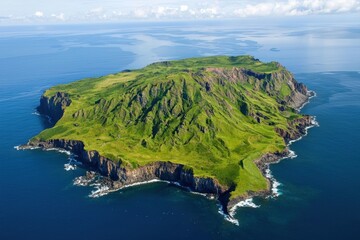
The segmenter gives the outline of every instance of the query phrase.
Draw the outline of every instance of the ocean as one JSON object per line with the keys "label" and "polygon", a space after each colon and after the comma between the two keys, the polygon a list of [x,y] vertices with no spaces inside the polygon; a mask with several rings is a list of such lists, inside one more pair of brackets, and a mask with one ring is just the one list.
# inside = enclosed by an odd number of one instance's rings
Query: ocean
{"label": "ocean", "polygon": [[[284,24],[255,25],[232,21],[210,22],[150,23],[0,27],[0,239],[146,239],[348,239],[360,239],[360,233],[360,156],[360,28],[359,24],[299,24],[295,27]],[[316,116],[319,126],[310,129],[307,136],[290,146],[298,157],[284,160],[270,167],[271,173],[280,184],[278,188],[281,196],[266,199],[254,198],[253,203],[259,207],[239,207],[235,215],[238,225],[225,220],[219,212],[218,202],[187,191],[175,185],[160,182],[131,187],[96,198],[88,196],[100,186],[74,186],[74,179],[85,174],[85,170],[80,167],[66,172],[65,167],[69,160],[68,155],[54,151],[30,150],[23,151],[15,150],[15,146],[26,143],[31,137],[50,125],[47,118],[36,114],[35,110],[43,91],[52,86],[88,77],[96,77],[128,69],[140,68],[155,61],[201,56],[250,54],[263,61],[278,61],[293,73],[298,81],[305,83],[317,95],[301,111]]]}

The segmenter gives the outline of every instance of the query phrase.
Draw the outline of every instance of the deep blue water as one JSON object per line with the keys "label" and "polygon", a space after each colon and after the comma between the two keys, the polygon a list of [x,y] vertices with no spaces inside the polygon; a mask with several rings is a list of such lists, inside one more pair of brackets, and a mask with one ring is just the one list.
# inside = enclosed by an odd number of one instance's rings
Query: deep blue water
{"label": "deep blue water", "polygon": [[[306,26],[272,26],[262,27],[231,22],[215,23],[206,23],[106,25],[24,27],[0,27],[0,239],[145,239],[316,239],[360,239],[360,144],[360,59],[360,25]],[[165,183],[157,183],[130,188],[98,198],[87,197],[94,188],[73,186],[73,179],[84,174],[84,170],[64,171],[64,164],[68,162],[68,157],[62,153],[36,150],[28,151],[18,151],[13,147],[23,143],[49,125],[45,118],[33,114],[42,92],[50,86],[73,81],[81,78],[99,76],[130,68],[139,68],[154,61],[221,54],[226,55],[250,54],[264,61],[278,60],[294,73],[295,77],[318,94],[302,111],[307,114],[316,115],[320,126],[310,130],[308,136],[290,146],[299,157],[286,160],[271,167],[274,177],[283,184],[279,187],[283,195],[275,199],[254,199],[261,208],[239,208],[236,214],[240,226],[228,222],[219,214],[216,202]]]}

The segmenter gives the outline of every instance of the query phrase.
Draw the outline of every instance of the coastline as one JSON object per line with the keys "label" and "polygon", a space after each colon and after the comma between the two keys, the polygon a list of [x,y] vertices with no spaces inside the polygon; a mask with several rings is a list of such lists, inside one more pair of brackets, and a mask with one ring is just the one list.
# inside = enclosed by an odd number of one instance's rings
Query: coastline
{"label": "coastline", "polygon": [[[305,114],[303,118],[297,119],[298,131],[290,133],[286,132],[279,132],[288,146],[282,152],[270,153],[265,154],[254,162],[268,182],[268,186],[266,190],[254,192],[248,192],[243,196],[241,196],[230,200],[231,187],[222,186],[217,180],[209,177],[203,178],[194,176],[191,170],[186,169],[184,165],[167,162],[156,162],[133,169],[128,169],[113,161],[102,156],[95,150],[85,151],[83,142],[74,140],[55,139],[46,141],[30,141],[26,144],[15,148],[19,149],[31,149],[40,148],[44,150],[56,150],[71,154],[87,169],[95,171],[109,180],[109,187],[106,192],[116,191],[128,187],[159,181],[171,183],[187,189],[192,192],[207,196],[212,199],[217,199],[220,205],[219,212],[223,214],[226,219],[236,224],[234,217],[237,208],[245,205],[254,207],[256,205],[252,203],[252,197],[265,197],[274,196],[273,191],[276,187],[277,182],[270,173],[269,165],[280,161],[285,158],[294,157],[294,152],[288,148],[294,142],[299,140],[307,134],[308,129],[317,125],[316,118]],[[56,121],[62,117],[64,110],[71,102],[68,95],[60,93],[50,99],[43,96],[40,101],[40,105],[37,109],[40,114],[48,116],[49,119]],[[296,103],[295,110],[299,111],[308,103],[310,99],[316,96],[315,92],[311,91],[307,91],[306,98]]]}

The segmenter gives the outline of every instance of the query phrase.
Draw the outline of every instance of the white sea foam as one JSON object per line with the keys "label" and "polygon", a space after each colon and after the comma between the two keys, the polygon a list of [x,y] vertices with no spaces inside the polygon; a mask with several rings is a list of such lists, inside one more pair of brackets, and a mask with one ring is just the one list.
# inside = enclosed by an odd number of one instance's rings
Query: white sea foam
{"label": "white sea foam", "polygon": [[59,148],[46,148],[45,151],[57,151],[57,152],[66,154],[70,156],[71,154],[71,152],[70,151]]}
{"label": "white sea foam", "polygon": [[269,167],[265,170],[265,177],[269,179],[270,180],[272,185],[271,188],[271,195],[268,197],[277,197],[281,195],[282,194],[279,189],[279,186],[281,186],[281,183],[276,180],[272,174],[272,173]]}
{"label": "white sea foam", "polygon": [[272,193],[272,197],[277,197],[281,195],[282,194],[279,189],[279,185],[280,187],[281,185],[282,184],[274,179],[272,183],[272,187],[271,189]]}
{"label": "white sea foam", "polygon": [[65,164],[64,165],[64,169],[67,171],[74,170],[78,167],[77,166],[82,164],[82,163],[78,161],[74,158],[76,156],[72,154],[71,154],[69,158],[69,162]]}
{"label": "white sea foam", "polygon": [[243,200],[239,202],[231,208],[229,214],[230,216],[234,216],[235,213],[237,208],[242,207],[259,208],[260,206],[261,205],[257,205],[253,202],[253,198],[250,198]]}
{"label": "white sea foam", "polygon": [[307,91],[308,100],[305,102],[298,108],[295,110],[299,111],[306,105],[310,102],[310,98],[311,99],[317,96],[317,95],[315,91],[309,90],[311,91]]}
{"label": "white sea foam", "polygon": [[147,181],[139,182],[131,184],[126,185],[120,188],[112,188],[107,185],[108,184],[100,183],[101,179],[101,176],[98,176],[97,180],[94,181],[96,182],[89,185],[90,186],[96,187],[94,188],[96,189],[90,192],[89,197],[95,198],[99,197],[104,196],[112,192],[131,187],[136,186],[152,183],[157,182],[166,182],[161,180],[155,179]]}
{"label": "white sea foam", "polygon": [[152,180],[140,182],[138,182],[126,185],[120,188],[119,187],[119,191],[121,189],[129,188],[130,187],[142,185],[156,182],[166,182],[168,181],[164,181],[157,179],[152,179]]}
{"label": "white sea foam", "polygon": [[95,190],[91,191],[91,194],[90,192],[89,197],[95,198],[100,197],[106,195],[110,192],[110,188],[109,187],[105,185],[99,184],[95,183],[97,184],[93,184],[89,186],[95,186]]}
{"label": "white sea foam", "polygon": [[64,168],[66,171],[75,170],[77,168],[76,165],[74,165],[67,163],[68,164],[64,164]]}
{"label": "white sea foam", "polygon": [[189,192],[196,195],[199,195],[210,198],[210,200],[212,195],[210,195],[203,193],[193,191],[192,192],[190,188],[186,187],[184,188],[188,189]]}
{"label": "white sea foam", "polygon": [[185,189],[193,194],[199,195],[207,197],[208,195],[208,194],[192,191],[190,188],[182,185],[178,182],[173,181],[169,181],[157,179],[152,179],[152,180],[140,182],[137,182],[132,184],[128,184],[118,189],[119,190],[131,187],[136,186],[153,183],[156,182],[162,182],[170,184],[175,185],[178,187]]}
{"label": "white sea foam", "polygon": [[307,127],[306,129],[309,129],[313,127],[319,127],[320,126],[318,122],[316,120],[316,116],[313,116],[312,120],[311,121],[312,125]]}
{"label": "white sea foam", "polygon": [[147,181],[139,182],[131,184],[129,184],[119,188],[113,188],[111,187],[107,184],[102,182],[102,176],[98,175],[99,174],[94,174],[94,177],[90,178],[86,176],[82,176],[75,178],[74,183],[74,185],[83,186],[91,186],[95,188],[88,196],[92,198],[97,198],[119,190],[131,187],[157,182],[167,182],[161,180],[155,179]]}
{"label": "white sea foam", "polygon": [[311,128],[316,127],[320,127],[319,123],[316,120],[316,116],[313,116],[311,120],[311,125],[306,127],[305,130],[305,134],[301,136],[297,139],[291,140],[289,141],[288,146],[292,145],[291,144],[300,140],[304,137],[308,135],[308,130]]}
{"label": "white sea foam", "polygon": [[223,206],[219,203],[218,205],[219,209],[218,208],[218,213],[222,215],[226,221],[227,221],[238,226],[239,226],[239,221],[237,219],[230,215],[225,213],[223,210]]}
{"label": "white sea foam", "polygon": [[97,174],[94,172],[90,172],[90,175],[76,177],[73,181],[73,184],[77,186],[87,186],[96,180]]}
{"label": "white sea foam", "polygon": [[78,176],[80,177],[76,177],[73,181],[73,184],[77,186],[88,186],[89,184],[92,180],[87,179],[83,176]]}
{"label": "white sea foam", "polygon": [[295,151],[289,149],[289,153],[287,157],[288,158],[293,159],[297,157],[296,153],[295,152]]}
{"label": "white sea foam", "polygon": [[33,147],[27,146],[24,148],[21,147],[21,145],[17,145],[19,146],[14,146],[14,149],[19,150],[29,150],[40,149],[40,147],[36,146]]}
{"label": "white sea foam", "polygon": [[229,215],[224,213],[222,209],[222,208],[221,206],[218,212],[219,213],[223,216],[225,220],[229,222],[238,226],[239,226],[239,221],[235,218]]}
{"label": "white sea foam", "polygon": [[225,214],[223,210],[223,208],[220,203],[218,212],[223,216],[225,220],[238,226],[239,226],[239,222],[234,216],[238,208],[242,207],[259,208],[260,206],[261,205],[257,205],[253,202],[253,198],[249,198],[239,202],[230,209],[229,214]]}
{"label": "white sea foam", "polygon": [[180,184],[181,183],[176,182],[167,182],[170,183],[179,187],[183,187],[181,188],[185,187]]}

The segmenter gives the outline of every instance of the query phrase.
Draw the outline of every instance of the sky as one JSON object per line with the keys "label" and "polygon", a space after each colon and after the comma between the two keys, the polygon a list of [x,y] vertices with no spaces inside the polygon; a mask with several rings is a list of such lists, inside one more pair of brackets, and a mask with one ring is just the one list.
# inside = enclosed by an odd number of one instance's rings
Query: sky
{"label": "sky", "polygon": [[273,1],[265,0],[187,0],[183,1],[175,0],[0,0],[0,24],[33,24],[56,23],[76,23],[119,22],[129,20],[154,20],[158,21],[181,20],[212,19],[232,19],[253,17],[290,16],[327,15],[344,15],[351,14],[360,15],[360,0],[277,0]]}

